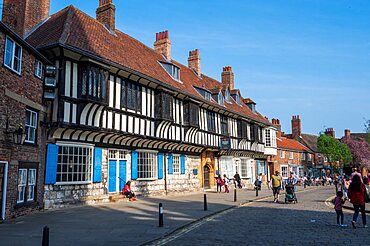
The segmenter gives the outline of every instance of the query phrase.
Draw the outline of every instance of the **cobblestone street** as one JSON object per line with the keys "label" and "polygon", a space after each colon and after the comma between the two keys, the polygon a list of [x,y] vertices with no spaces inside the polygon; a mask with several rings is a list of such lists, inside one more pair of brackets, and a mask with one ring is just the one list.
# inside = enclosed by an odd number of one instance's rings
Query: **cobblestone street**
{"label": "cobblestone street", "polygon": [[173,235],[174,240],[169,239],[162,244],[173,245],[340,245],[370,245],[369,237],[370,233],[369,229],[362,228],[362,224],[360,218],[358,221],[358,229],[354,230],[350,225],[352,215],[352,211],[345,211],[345,223],[350,226],[342,228],[336,226],[336,216],[334,210],[325,204],[326,199],[330,197],[333,193],[333,188],[329,187],[297,194],[299,203],[295,204],[275,204],[270,199],[266,199],[248,204],[213,219],[192,230],[179,232],[182,236]]}

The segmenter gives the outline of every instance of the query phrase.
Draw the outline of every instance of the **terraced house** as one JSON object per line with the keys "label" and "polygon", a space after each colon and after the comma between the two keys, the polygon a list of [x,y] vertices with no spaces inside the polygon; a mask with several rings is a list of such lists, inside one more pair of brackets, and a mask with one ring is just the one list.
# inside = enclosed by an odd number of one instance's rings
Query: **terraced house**
{"label": "terraced house", "polygon": [[[38,0],[29,5],[39,18],[34,26],[25,35],[27,41],[47,57],[57,69],[55,91],[48,90],[53,99],[48,108],[48,123],[44,202],[46,208],[58,207],[69,203],[92,202],[109,199],[109,195],[118,194],[127,180],[132,180],[132,188],[140,194],[150,194],[180,191],[189,191],[214,187],[216,173],[225,173],[231,177],[237,170],[245,180],[251,182],[258,168],[268,171],[267,154],[276,154],[276,128],[264,117],[256,111],[256,105],[251,99],[243,98],[239,90],[234,87],[234,74],[230,66],[223,67],[220,82],[201,73],[200,54],[197,49],[189,52],[187,67],[171,58],[171,44],[168,31],[156,33],[153,49],[115,28],[115,7],[111,0],[100,0],[95,19],[74,7],[70,6],[48,17],[41,13],[50,0]],[[19,8],[12,8],[14,18],[23,18]],[[18,0],[23,3],[31,0]]]}
{"label": "terraced house", "polygon": [[0,63],[0,221],[22,215],[28,214],[43,207],[44,159],[45,154],[44,145],[46,134],[45,121],[47,102],[43,97],[44,65],[48,65],[48,60],[35,49],[24,41],[19,35],[0,21],[0,55],[2,59]]}

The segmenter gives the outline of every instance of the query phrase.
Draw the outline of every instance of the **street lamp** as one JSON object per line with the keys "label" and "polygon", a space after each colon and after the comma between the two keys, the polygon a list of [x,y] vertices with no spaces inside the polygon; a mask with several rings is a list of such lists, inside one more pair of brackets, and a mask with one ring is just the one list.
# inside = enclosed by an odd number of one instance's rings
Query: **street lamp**
{"label": "street lamp", "polygon": [[24,130],[22,124],[17,130],[5,132],[7,134],[12,134],[12,139],[14,144],[21,145],[23,144],[26,138],[26,134]]}

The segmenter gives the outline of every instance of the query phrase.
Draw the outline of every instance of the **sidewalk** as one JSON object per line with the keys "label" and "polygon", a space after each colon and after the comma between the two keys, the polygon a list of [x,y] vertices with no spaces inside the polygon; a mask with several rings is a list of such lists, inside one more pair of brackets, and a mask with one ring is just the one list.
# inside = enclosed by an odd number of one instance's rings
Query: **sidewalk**
{"label": "sidewalk", "polygon": [[[46,224],[50,229],[50,245],[139,245],[170,233],[178,228],[204,217],[226,209],[246,202],[271,196],[273,192],[264,187],[257,198],[254,190],[237,190],[237,202],[233,202],[235,192],[232,188],[228,194],[223,193],[207,192],[208,211],[203,211],[203,193],[154,197],[146,197],[134,202],[121,202],[89,206],[72,207],[54,211],[42,212],[8,221],[0,226],[0,245],[40,245],[42,238],[42,229]],[[163,203],[164,213],[164,228],[158,228],[158,203]],[[303,187],[298,187],[298,190],[303,190]]]}

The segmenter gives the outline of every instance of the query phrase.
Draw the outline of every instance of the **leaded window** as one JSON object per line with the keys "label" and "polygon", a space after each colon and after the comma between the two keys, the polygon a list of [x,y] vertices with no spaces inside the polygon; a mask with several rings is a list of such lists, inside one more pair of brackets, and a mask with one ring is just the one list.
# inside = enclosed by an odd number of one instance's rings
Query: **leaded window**
{"label": "leaded window", "polygon": [[248,137],[247,124],[248,123],[242,120],[241,120],[237,122],[238,129],[237,127],[238,135],[238,137],[241,138],[247,139]]}
{"label": "leaded window", "polygon": [[216,128],[215,130],[215,113],[211,111],[206,111],[207,121],[207,130],[211,132],[215,132]]}
{"label": "leaded window", "polygon": [[138,152],[138,178],[141,179],[156,179],[157,177],[158,172],[157,157],[157,153],[151,152]]}
{"label": "leaded window", "polygon": [[58,152],[57,175],[56,179],[58,183],[86,183],[91,182],[92,176],[93,148],[88,146],[78,145],[59,145]]}
{"label": "leaded window", "polygon": [[184,106],[184,121],[185,125],[187,125],[195,127],[199,127],[199,106],[193,102],[185,101]]}
{"label": "leaded window", "polygon": [[266,129],[265,132],[265,137],[266,141],[265,145],[266,147],[270,147],[272,146],[271,139],[272,141],[271,136],[271,131],[270,129]]}
{"label": "leaded window", "polygon": [[81,87],[81,96],[84,97],[97,101],[100,101],[105,102],[105,90],[108,79],[108,72],[98,67],[93,66],[89,64],[90,65],[83,66],[82,69],[81,82],[82,80]]}
{"label": "leaded window", "polygon": [[173,98],[171,94],[161,91],[162,92],[158,92],[155,99],[156,100],[155,102],[156,118],[166,120],[172,121],[173,119]]}
{"label": "leaded window", "polygon": [[134,83],[127,79],[122,79],[121,90],[121,102],[122,108],[125,108],[137,111],[141,111],[141,86],[138,84]]}
{"label": "leaded window", "polygon": [[228,120],[227,116],[222,115],[220,121],[221,119],[221,134],[226,135],[228,135]]}

